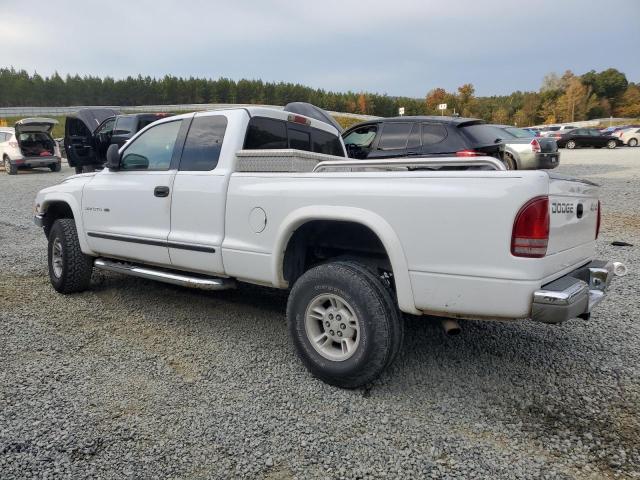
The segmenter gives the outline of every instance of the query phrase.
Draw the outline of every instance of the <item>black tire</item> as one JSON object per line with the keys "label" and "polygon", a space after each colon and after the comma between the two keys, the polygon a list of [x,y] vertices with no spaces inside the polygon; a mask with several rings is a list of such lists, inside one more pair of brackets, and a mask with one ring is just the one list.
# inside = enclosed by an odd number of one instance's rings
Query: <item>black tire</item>
{"label": "black tire", "polygon": [[517,162],[516,162],[514,157],[510,154],[505,152],[503,162],[507,170],[517,170]]}
{"label": "black tire", "polygon": [[[50,231],[48,241],[48,266],[50,281],[55,290],[64,294],[80,292],[86,290],[89,286],[93,269],[93,258],[82,253],[79,242],[74,219],[63,218],[55,221]],[[54,244],[59,241],[61,249],[61,270],[58,275],[54,266]]]}
{"label": "black tire", "polygon": [[569,140],[568,142],[567,140],[565,147],[568,149],[575,149],[577,145],[575,141],[571,140]]}
{"label": "black tire", "polygon": [[55,163],[50,166],[50,170],[53,172],[60,172],[61,170],[61,164],[59,163]]}
{"label": "black tire", "polygon": [[636,147],[638,144],[638,140],[635,138],[630,138],[628,142],[628,146],[632,147]]}
{"label": "black tire", "polygon": [[[378,277],[365,267],[357,263],[345,261],[337,261],[312,268],[298,279],[291,290],[287,307],[288,330],[297,353],[303,363],[312,374],[327,383],[344,388],[357,388],[372,382],[394,361],[402,345],[404,330],[403,320],[389,290]],[[307,308],[318,296],[325,294],[338,295],[352,307],[359,323],[359,342],[353,354],[344,361],[335,361],[324,357],[313,347],[306,332],[305,319]]]}
{"label": "black tire", "polygon": [[12,163],[11,162],[8,157],[4,157],[3,161],[4,165],[5,171],[8,175],[16,175],[17,173],[17,165],[16,165]]}
{"label": "black tire", "polygon": [[83,168],[80,166],[76,166],[75,168],[75,172],[76,174],[80,174],[83,173]]}
{"label": "black tire", "polygon": [[615,149],[617,146],[617,142],[614,140],[609,140],[606,145],[607,148],[610,149]]}

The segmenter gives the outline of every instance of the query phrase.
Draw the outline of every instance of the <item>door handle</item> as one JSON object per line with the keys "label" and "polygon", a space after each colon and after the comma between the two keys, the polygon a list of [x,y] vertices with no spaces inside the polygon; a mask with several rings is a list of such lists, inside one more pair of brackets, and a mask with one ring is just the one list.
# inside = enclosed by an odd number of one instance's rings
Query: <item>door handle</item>
{"label": "door handle", "polygon": [[170,191],[169,187],[165,186],[156,186],[154,189],[154,196],[159,197],[166,197],[168,196]]}

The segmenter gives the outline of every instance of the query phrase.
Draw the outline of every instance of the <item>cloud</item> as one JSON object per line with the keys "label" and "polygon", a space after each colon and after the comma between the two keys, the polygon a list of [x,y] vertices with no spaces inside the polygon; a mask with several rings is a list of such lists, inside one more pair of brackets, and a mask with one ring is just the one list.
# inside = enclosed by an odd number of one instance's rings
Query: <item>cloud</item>
{"label": "cloud", "polygon": [[287,0],[237,0],[233,2],[194,0],[110,0],[107,4],[62,0],[24,9],[24,3],[4,2],[0,19],[1,63],[49,75],[53,72],[124,76],[132,74],[260,78],[265,80],[299,82],[326,89],[375,91],[397,95],[421,96],[438,85],[451,90],[464,83],[473,82],[479,94],[496,94],[538,88],[545,73],[570,68],[578,73],[612,66],[625,72],[631,80],[640,80],[640,64],[635,61],[635,45],[640,44],[640,30],[634,22],[640,12],[640,4],[635,0],[611,0],[606,11],[628,12],[611,22],[602,18],[602,2],[571,0],[562,1],[538,0],[533,4],[506,0],[464,1],[375,0],[364,2],[329,0],[314,2]]}

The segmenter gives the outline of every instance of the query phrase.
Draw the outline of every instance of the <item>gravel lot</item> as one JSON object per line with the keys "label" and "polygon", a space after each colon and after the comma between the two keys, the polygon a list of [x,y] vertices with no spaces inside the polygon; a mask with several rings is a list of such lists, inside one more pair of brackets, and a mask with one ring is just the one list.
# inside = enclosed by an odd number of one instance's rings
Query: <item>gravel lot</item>
{"label": "gravel lot", "polygon": [[[574,320],[559,326],[523,323],[462,322],[463,334],[446,338],[434,321],[408,318],[406,343],[397,363],[370,389],[345,392],[312,379],[289,347],[284,316],[286,297],[281,293],[246,287],[230,292],[201,292],[112,274],[96,273],[92,291],[66,297],[54,293],[46,277],[46,239],[31,222],[32,201],[37,191],[72,173],[66,166],[60,174],[27,172],[11,177],[0,172],[0,479],[34,478],[381,478],[640,478],[640,275],[640,149],[621,148],[614,151],[592,150],[563,151],[559,171],[603,183],[603,230],[597,247],[601,257],[625,261],[631,273],[615,285],[590,321]],[[613,239],[631,242],[633,247],[611,247]]]}

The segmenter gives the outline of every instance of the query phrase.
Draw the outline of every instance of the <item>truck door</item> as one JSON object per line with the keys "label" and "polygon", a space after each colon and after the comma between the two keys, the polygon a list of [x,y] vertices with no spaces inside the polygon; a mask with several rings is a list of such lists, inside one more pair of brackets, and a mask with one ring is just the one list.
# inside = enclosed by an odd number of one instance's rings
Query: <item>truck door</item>
{"label": "truck door", "polygon": [[228,122],[227,115],[220,113],[202,113],[195,115],[188,130],[177,172],[174,180],[171,205],[171,225],[168,240],[169,250],[172,266],[212,274],[224,274],[221,250],[221,246],[224,236],[226,197],[230,171],[217,165],[221,155],[233,156],[239,145],[225,144],[224,140]]}
{"label": "truck door", "polygon": [[105,256],[170,266],[169,252],[167,240],[170,228],[171,191],[179,157],[189,120],[176,119],[158,124],[134,139],[122,152],[120,169],[116,171],[105,169],[97,174],[84,188],[82,206],[83,220],[88,242],[93,250]]}

